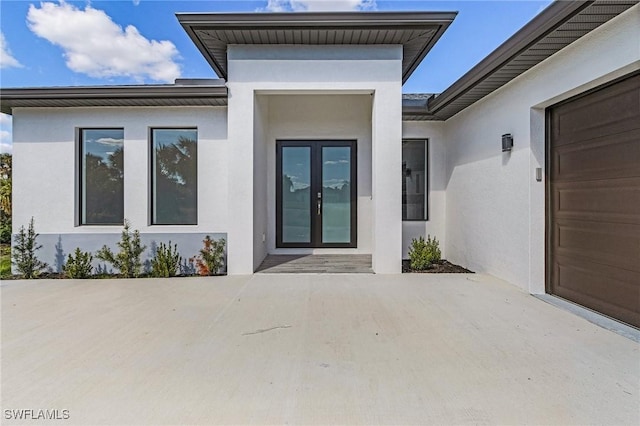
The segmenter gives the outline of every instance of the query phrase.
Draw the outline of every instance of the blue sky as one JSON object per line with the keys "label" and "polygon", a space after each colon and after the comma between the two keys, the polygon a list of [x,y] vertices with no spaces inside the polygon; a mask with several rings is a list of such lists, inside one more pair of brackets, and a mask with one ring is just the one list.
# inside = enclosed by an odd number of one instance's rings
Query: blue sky
{"label": "blue sky", "polygon": [[[551,0],[476,1],[360,0],[226,0],[212,1],[128,0],[112,1],[48,1],[2,0],[0,6],[1,45],[0,50],[0,87],[23,87],[160,83],[170,83],[176,78],[213,78],[215,74],[178,23],[175,12],[252,12],[320,10],[374,10],[459,11],[456,19],[403,88],[404,93],[438,93],[445,89],[550,4]],[[2,114],[0,118],[0,147],[3,153],[11,150],[11,118]]]}

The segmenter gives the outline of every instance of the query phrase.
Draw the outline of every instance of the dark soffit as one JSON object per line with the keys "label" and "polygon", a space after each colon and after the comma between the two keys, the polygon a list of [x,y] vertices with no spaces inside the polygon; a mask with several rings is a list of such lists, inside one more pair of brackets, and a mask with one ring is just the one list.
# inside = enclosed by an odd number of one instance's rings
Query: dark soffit
{"label": "dark soffit", "polygon": [[227,79],[227,45],[232,44],[285,45],[403,45],[402,79],[404,83],[444,32],[456,16],[455,12],[306,12],[304,13],[180,13],[176,15],[180,23],[219,77]]}
{"label": "dark soffit", "polygon": [[430,98],[423,113],[430,117],[436,117],[441,120],[446,120],[504,85],[567,46],[611,19],[637,4],[638,0],[597,0],[595,1],[555,1],[499,47],[439,95]]}
{"label": "dark soffit", "polygon": [[90,107],[113,106],[227,106],[227,89],[223,80],[207,80],[207,84],[201,84],[151,85],[105,86],[50,87],[46,88],[12,88],[0,89],[0,111],[7,114],[11,114],[12,108],[21,107]]}

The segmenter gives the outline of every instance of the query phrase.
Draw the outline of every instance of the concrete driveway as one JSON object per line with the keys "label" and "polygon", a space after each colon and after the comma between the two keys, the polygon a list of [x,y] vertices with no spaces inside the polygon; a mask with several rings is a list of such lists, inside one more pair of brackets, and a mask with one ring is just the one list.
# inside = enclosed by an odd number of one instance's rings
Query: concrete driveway
{"label": "concrete driveway", "polygon": [[406,275],[269,275],[155,280],[17,281],[2,283],[2,423],[47,424],[43,421],[13,421],[17,410],[33,410],[31,417],[40,415],[37,410],[56,410],[59,417],[67,413],[69,420],[54,420],[53,424],[592,424],[640,424],[640,345],[545,303],[504,282],[485,275]]}

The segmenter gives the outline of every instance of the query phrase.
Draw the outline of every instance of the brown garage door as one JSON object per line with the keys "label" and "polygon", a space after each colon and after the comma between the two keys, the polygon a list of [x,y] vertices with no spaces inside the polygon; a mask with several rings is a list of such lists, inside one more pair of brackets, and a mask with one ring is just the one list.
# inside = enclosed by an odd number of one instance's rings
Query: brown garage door
{"label": "brown garage door", "polygon": [[640,328],[640,74],[638,74],[548,109],[549,138],[548,145],[550,178],[548,187],[547,234],[547,292],[551,293]]}

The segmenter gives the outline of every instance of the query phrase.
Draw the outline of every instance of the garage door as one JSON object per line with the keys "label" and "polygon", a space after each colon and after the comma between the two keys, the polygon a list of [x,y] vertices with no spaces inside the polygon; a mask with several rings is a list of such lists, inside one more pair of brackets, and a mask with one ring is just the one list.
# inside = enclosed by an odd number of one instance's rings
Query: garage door
{"label": "garage door", "polygon": [[638,74],[550,108],[548,112],[549,137],[548,144],[550,178],[547,193],[547,292],[551,293],[640,328],[640,74]]}

